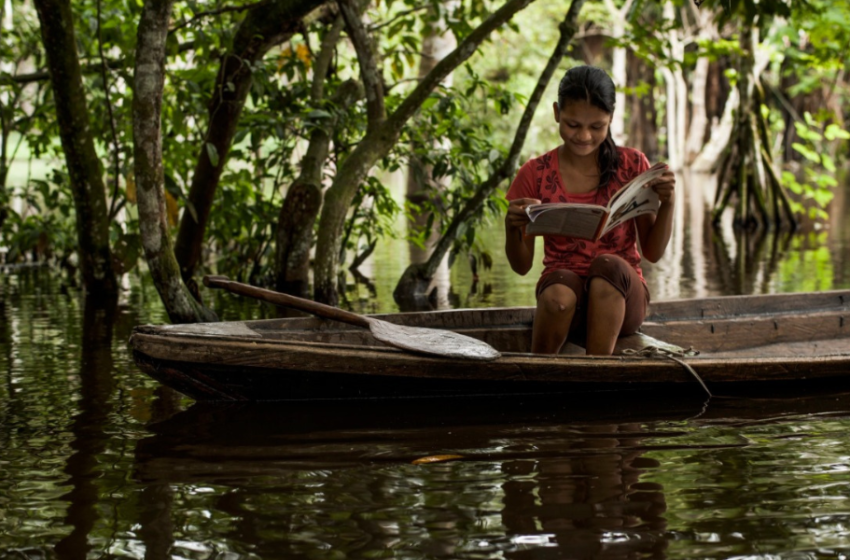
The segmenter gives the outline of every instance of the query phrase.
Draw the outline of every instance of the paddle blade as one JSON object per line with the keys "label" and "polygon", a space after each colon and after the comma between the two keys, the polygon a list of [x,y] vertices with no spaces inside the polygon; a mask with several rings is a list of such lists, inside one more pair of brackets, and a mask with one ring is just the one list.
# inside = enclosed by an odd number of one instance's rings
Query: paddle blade
{"label": "paddle blade", "polygon": [[488,361],[498,358],[502,355],[489,344],[477,339],[451,331],[407,326],[371,319],[370,324],[370,331],[375,338],[389,345],[413,352],[444,357]]}

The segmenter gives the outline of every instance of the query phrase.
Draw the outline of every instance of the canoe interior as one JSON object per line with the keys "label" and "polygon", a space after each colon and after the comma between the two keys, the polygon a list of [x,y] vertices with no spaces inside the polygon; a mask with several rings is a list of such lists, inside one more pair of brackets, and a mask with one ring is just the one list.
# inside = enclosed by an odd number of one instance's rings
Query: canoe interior
{"label": "canoe interior", "polygon": [[[850,351],[850,290],[817,293],[752,296],[732,296],[691,300],[673,300],[652,304],[641,330],[646,335],[674,345],[699,351],[701,356],[733,357],[753,354],[757,349],[761,355],[815,356]],[[156,332],[162,334],[234,339],[300,342],[359,347],[387,348],[366,329],[311,317],[227,323],[165,326],[142,328],[140,332]],[[533,307],[472,309],[375,315],[380,318],[403,325],[452,330],[485,341],[503,353],[526,353],[530,351]],[[642,340],[621,340],[618,348],[640,348]],[[581,353],[574,343],[565,345],[564,353]]]}

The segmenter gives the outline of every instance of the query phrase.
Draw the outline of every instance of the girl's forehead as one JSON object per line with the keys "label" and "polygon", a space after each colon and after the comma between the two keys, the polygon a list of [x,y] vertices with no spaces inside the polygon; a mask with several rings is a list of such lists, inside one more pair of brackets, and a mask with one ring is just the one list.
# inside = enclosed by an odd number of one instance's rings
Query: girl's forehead
{"label": "girl's forehead", "polygon": [[579,121],[594,121],[607,120],[611,117],[609,113],[602,109],[585,101],[578,100],[576,101],[568,101],[559,107],[561,115]]}

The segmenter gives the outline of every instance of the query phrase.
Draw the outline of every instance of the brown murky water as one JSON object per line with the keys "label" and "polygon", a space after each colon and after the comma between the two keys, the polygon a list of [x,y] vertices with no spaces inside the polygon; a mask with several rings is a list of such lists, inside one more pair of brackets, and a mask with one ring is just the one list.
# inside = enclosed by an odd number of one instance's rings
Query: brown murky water
{"label": "brown murky water", "polygon": [[[770,559],[847,558],[850,550],[850,395],[814,395],[795,398],[698,401],[658,399],[639,402],[618,400],[616,393],[597,399],[530,400],[512,399],[453,402],[357,403],[244,406],[197,405],[158,385],[134,368],[125,345],[134,325],[166,321],[154,289],[132,277],[115,309],[88,308],[75,290],[63,287],[61,278],[47,270],[19,269],[0,276],[0,558],[513,558],[517,559],[592,558],[749,558]],[[829,235],[764,240],[747,254],[737,245],[682,229],[676,256],[647,271],[656,299],[682,296],[850,288],[846,244],[834,228]],[[526,304],[528,279],[513,278],[502,269],[483,271],[475,284],[468,269],[458,265],[447,275],[444,304],[467,306]],[[356,285],[349,295],[356,309],[393,310],[387,287],[399,264],[384,256],[371,270],[377,297],[360,296]],[[220,295],[215,306],[225,318],[260,316],[257,306]],[[413,464],[417,458],[454,454],[451,461]],[[690,244],[696,236],[705,243],[695,253]]]}

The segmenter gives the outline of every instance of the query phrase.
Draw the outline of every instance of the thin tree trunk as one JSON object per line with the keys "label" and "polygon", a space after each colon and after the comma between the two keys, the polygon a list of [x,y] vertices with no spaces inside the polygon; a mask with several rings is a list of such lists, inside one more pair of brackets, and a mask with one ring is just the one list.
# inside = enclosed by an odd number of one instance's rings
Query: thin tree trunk
{"label": "thin tree trunk", "polygon": [[648,92],[640,97],[636,92],[630,95],[629,127],[628,136],[630,146],[638,149],[648,156],[650,161],[657,159],[658,147],[658,139],[655,98],[656,82],[654,69],[649,66],[646,62],[632,53],[629,54],[630,69],[628,73],[628,86],[634,88],[643,82],[649,84]]}
{"label": "thin tree trunk", "polygon": [[573,0],[563,22],[560,25],[560,38],[531,95],[516,132],[509,154],[502,164],[477,190],[453,219],[444,233],[427,262],[423,264],[412,264],[405,270],[394,291],[394,299],[401,304],[422,295],[427,288],[439,265],[456,239],[461,226],[472,216],[480,212],[486,200],[503,181],[513,175],[516,170],[521,150],[528,132],[534,113],[552,76],[557,69],[577,29],[577,19],[585,0]]}
{"label": "thin tree trunk", "polygon": [[[528,5],[533,0],[509,0],[465,38],[463,42],[434,68],[402,102],[392,114],[377,125],[370,125],[372,132],[368,133],[337,170],[332,186],[328,189],[320,217],[315,266],[315,300],[335,305],[338,301],[337,280],[340,245],[347,213],[361,183],[376,162],[390,151],[397,141],[404,125],[421,106],[433,90],[448,74],[474,54],[479,46],[491,33],[509,20],[514,14]],[[364,60],[360,72],[369,91],[368,83],[375,78],[366,79],[371,66]]]}
{"label": "thin tree trunk", "polygon": [[134,165],[141,240],[152,277],[172,323],[186,323],[217,320],[215,314],[198,303],[181,280],[178,264],[173,252],[167,223],[162,158],[161,109],[163,88],[165,77],[165,45],[172,0],[147,0],[144,5],[138,28],[134,81],[133,114]]}
{"label": "thin tree trunk", "polygon": [[232,47],[221,63],[209,107],[209,124],[199,151],[188,196],[188,202],[194,207],[194,212],[184,212],[180,224],[175,249],[183,279],[189,283],[200,262],[206,227],[215,193],[236,131],[240,115],[252,82],[252,65],[263,57],[270,48],[286,40],[300,28],[302,18],[321,4],[321,0],[276,0],[256,6],[249,11],[237,30]]}
{"label": "thin tree trunk", "polygon": [[[279,213],[275,242],[275,286],[278,291],[302,297],[309,296],[309,267],[310,251],[313,240],[313,227],[320,211],[322,198],[322,172],[328,156],[330,141],[329,129],[336,123],[325,123],[325,127],[316,127],[312,133],[306,153],[301,162],[301,173],[289,188]],[[311,101],[314,107],[321,107],[325,97],[324,84],[344,23],[339,15],[324,35],[314,66],[311,90]]]}
{"label": "thin tree trunk", "polygon": [[[697,61],[691,77],[691,120],[686,141],[685,156],[685,164],[690,166],[699,154],[705,141],[706,130],[708,126],[707,97],[707,86],[710,68],[710,59],[706,56],[700,56]],[[716,40],[719,36],[716,25],[713,21],[713,15],[707,10],[702,11],[696,10],[697,25],[699,38],[710,40]]]}
{"label": "thin tree trunk", "polygon": [[[625,144],[627,139],[625,128],[625,113],[626,95],[623,89],[627,84],[628,77],[627,72],[627,48],[617,46],[612,48],[612,79],[618,88],[615,95],[615,105],[617,109],[613,115],[610,127],[614,141],[619,145]],[[632,0],[626,0],[623,6],[618,9],[612,0],[605,0],[605,4],[612,18],[610,33],[613,39],[618,40],[624,36],[626,27],[626,19],[632,5]]]}
{"label": "thin tree trunk", "polygon": [[[660,69],[665,79],[666,99],[666,134],[667,162],[672,170],[678,170],[682,169],[684,137],[686,124],[686,102],[687,89],[683,85],[684,79],[681,74],[681,68],[677,66],[665,66]],[[672,24],[668,35],[669,50],[667,54],[669,59],[677,61],[683,59],[684,50],[678,27]],[[669,0],[664,5],[664,19],[673,24],[675,19],[675,8]]]}
{"label": "thin tree trunk", "polygon": [[77,50],[70,0],[35,0],[54,96],[61,141],[68,171],[75,204],[79,259],[84,285],[88,293],[96,297],[116,294],[118,288],[109,247],[109,227],[105,188],[102,176],[101,163],[96,152],[89,122],[85,93]]}
{"label": "thin tree trunk", "polygon": [[[318,127],[312,132],[306,153],[301,162],[301,172],[289,189],[279,214],[276,236],[275,267],[276,289],[281,292],[292,294],[301,297],[309,297],[309,270],[310,252],[313,241],[313,229],[322,205],[322,184],[323,170],[328,156],[330,141],[329,130],[336,125],[336,116],[326,122],[327,129]],[[352,80],[341,85],[333,100],[339,110],[346,110],[361,94],[360,84]]]}
{"label": "thin tree trunk", "polygon": [[[419,159],[412,156],[408,167],[406,197],[411,206],[408,230],[418,231],[424,230],[428,225],[430,212],[416,210],[426,203],[431,203],[432,207],[439,199],[439,192],[443,192],[450,186],[451,178],[447,176],[432,178],[433,166],[423,164]],[[453,33],[449,32],[444,25],[437,26],[433,24],[426,29],[423,39],[419,70],[419,79],[423,79],[435,66],[457,46],[457,40]],[[411,263],[418,264],[426,262],[439,239],[439,220],[431,220],[431,229],[427,233],[424,247],[412,242],[407,243]],[[436,305],[438,309],[447,307],[448,283],[434,285]],[[430,142],[430,147],[450,148],[450,142],[446,139],[433,138]],[[444,257],[438,266],[445,269],[445,274],[434,274],[433,279],[448,279],[448,260]],[[443,81],[444,86],[451,87],[454,74],[449,74]],[[457,5],[456,0],[445,5],[444,10],[450,13]]]}

